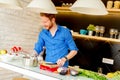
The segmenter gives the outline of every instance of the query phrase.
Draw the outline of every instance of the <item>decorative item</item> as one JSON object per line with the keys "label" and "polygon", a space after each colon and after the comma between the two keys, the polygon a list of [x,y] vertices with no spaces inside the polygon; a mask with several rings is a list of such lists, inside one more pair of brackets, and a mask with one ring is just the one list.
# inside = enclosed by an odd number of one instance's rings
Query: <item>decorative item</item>
{"label": "decorative item", "polygon": [[80,29],[80,34],[85,35],[87,34],[87,30],[83,29]]}
{"label": "decorative item", "polygon": [[120,32],[118,32],[118,39],[120,39]]}
{"label": "decorative item", "polygon": [[110,1],[107,1],[107,9],[112,9],[113,5],[113,1],[112,0],[108,0]]}
{"label": "decorative item", "polygon": [[104,26],[100,26],[100,37],[103,37],[103,35],[105,31],[105,27]]}
{"label": "decorative item", "polygon": [[115,9],[119,9],[120,7],[120,1],[119,0],[115,0],[117,1],[114,1],[114,7],[113,8]]}
{"label": "decorative item", "polygon": [[96,26],[95,29],[95,33],[96,31],[95,36],[99,36],[100,28],[100,26]]}
{"label": "decorative item", "polygon": [[117,39],[118,31],[118,29],[115,29],[114,33],[115,35],[115,39]]}
{"label": "decorative item", "polygon": [[110,35],[110,38],[113,38],[114,36],[115,29],[111,28],[109,31]]}
{"label": "decorative item", "polygon": [[87,26],[88,34],[88,35],[92,36],[93,35],[93,31],[95,31],[95,26],[93,24],[89,24],[88,28]]}

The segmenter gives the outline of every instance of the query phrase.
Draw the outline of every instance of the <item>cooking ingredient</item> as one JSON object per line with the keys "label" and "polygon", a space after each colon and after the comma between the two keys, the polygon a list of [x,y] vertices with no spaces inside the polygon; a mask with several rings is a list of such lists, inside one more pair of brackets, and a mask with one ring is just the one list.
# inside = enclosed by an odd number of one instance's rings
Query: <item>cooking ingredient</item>
{"label": "cooking ingredient", "polygon": [[75,76],[79,74],[79,72],[78,71],[74,69],[70,69],[70,74],[73,76]]}
{"label": "cooking ingredient", "polygon": [[7,52],[7,50],[0,50],[0,54],[6,54]]}
{"label": "cooking ingredient", "polygon": [[107,73],[106,77],[111,78],[113,78],[114,74],[115,73]]}
{"label": "cooking ingredient", "polygon": [[95,72],[88,70],[83,69],[79,69],[79,73],[81,73],[78,75],[82,76],[80,75],[85,76],[86,76],[90,78],[93,78],[95,80],[109,80],[103,75],[101,75],[96,72]]}
{"label": "cooking ingredient", "polygon": [[14,60],[14,55],[4,54],[0,56],[1,60],[5,62]]}
{"label": "cooking ingredient", "polygon": [[39,66],[38,65],[38,60],[37,56],[31,56],[30,59],[33,67]]}
{"label": "cooking ingredient", "polygon": [[80,73],[78,71],[72,68],[70,68],[70,74],[74,76],[78,75]]}
{"label": "cooking ingredient", "polygon": [[11,48],[12,52],[16,52],[14,53],[21,51],[23,49],[21,47],[17,47],[15,46]]}
{"label": "cooking ingredient", "polygon": [[112,78],[109,80],[120,80],[120,75],[117,75]]}
{"label": "cooking ingredient", "polygon": [[120,78],[120,71],[115,71],[117,72],[113,72],[107,73],[106,77],[109,78],[111,79],[109,80],[119,80]]}
{"label": "cooking ingredient", "polygon": [[67,74],[68,70],[66,67],[60,67],[57,69],[58,73],[61,73],[59,74],[63,75]]}

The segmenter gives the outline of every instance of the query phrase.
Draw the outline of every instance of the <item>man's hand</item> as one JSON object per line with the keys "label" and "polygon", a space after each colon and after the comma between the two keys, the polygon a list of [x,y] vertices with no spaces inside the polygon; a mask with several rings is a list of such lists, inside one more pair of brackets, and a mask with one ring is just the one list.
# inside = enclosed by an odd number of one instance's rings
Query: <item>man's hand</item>
{"label": "man's hand", "polygon": [[34,50],[33,50],[30,55],[34,56],[38,56],[37,52]]}
{"label": "man's hand", "polygon": [[62,67],[60,66],[63,66],[65,64],[66,60],[65,58],[61,58],[60,60],[59,58],[57,62],[58,66]]}

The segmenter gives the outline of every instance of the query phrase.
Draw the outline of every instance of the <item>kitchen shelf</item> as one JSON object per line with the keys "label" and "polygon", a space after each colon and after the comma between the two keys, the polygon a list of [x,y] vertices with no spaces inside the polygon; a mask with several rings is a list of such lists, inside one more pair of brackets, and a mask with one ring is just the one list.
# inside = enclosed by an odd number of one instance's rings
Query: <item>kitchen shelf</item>
{"label": "kitchen shelf", "polygon": [[106,9],[110,12],[120,12],[120,9]]}
{"label": "kitchen shelf", "polygon": [[120,39],[115,39],[104,37],[91,36],[86,35],[82,35],[75,32],[72,33],[73,38],[76,38],[74,39],[79,38],[88,39],[101,41],[109,42],[120,43]]}
{"label": "kitchen shelf", "polygon": [[56,7],[56,9],[60,12],[70,12],[72,11],[68,8],[70,7]]}
{"label": "kitchen shelf", "polygon": [[[69,12],[67,11],[71,12],[72,11],[68,8],[70,7],[57,7],[55,8],[59,11]],[[120,12],[120,9],[106,9],[110,12]]]}

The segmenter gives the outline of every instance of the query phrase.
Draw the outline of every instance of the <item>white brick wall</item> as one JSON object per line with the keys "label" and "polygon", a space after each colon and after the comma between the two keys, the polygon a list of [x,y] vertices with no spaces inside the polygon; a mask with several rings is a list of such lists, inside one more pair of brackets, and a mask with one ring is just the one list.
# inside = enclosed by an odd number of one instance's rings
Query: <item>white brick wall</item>
{"label": "white brick wall", "polygon": [[[36,43],[38,36],[38,35],[41,29],[40,23],[40,19],[39,14],[34,13],[29,11],[22,10],[18,10],[2,9],[0,7],[0,51],[1,49],[5,49],[9,50],[12,47],[16,45],[16,46],[20,46],[24,48],[25,50],[29,50],[33,49],[35,41]],[[0,69],[0,76],[1,74],[0,80],[12,80],[13,77],[18,77],[22,76],[21,74],[17,73],[1,68]],[[27,5],[31,0],[18,0],[20,3],[22,7],[26,7]]]}
{"label": "white brick wall", "polygon": [[8,49],[8,50],[12,47],[16,45],[17,46],[21,46],[26,50],[33,49],[34,45],[34,44],[37,40],[38,36],[39,31],[40,33],[41,28],[40,23],[40,19],[39,14],[28,11],[22,10],[18,10],[4,9],[0,9],[0,49]]}

